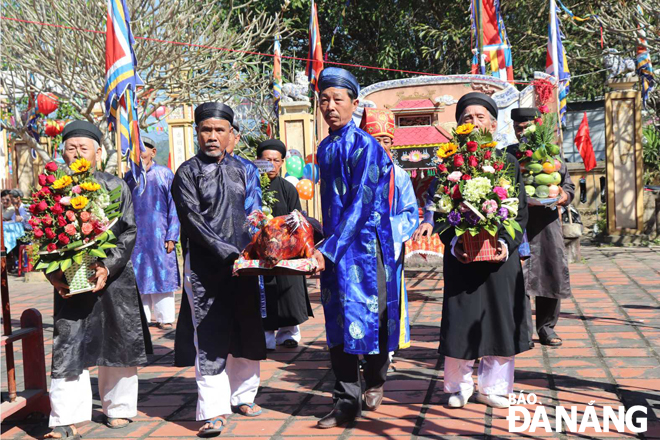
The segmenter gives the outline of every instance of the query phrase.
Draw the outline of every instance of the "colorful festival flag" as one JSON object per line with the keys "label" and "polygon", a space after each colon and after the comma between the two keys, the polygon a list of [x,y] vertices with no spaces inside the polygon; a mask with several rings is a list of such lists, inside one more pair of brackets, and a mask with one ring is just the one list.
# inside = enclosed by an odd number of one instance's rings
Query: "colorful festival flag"
{"label": "colorful festival flag", "polygon": [[323,58],[321,41],[320,36],[320,31],[318,23],[318,17],[317,8],[314,0],[312,0],[309,25],[309,50],[306,71],[308,77],[311,85],[314,87],[314,90],[318,91],[317,83],[319,75],[323,68]]}
{"label": "colorful festival flag", "polygon": [[474,45],[473,51],[472,74],[488,74],[506,81],[513,82],[513,70],[511,49],[501,13],[499,0],[471,0],[471,8],[472,26]]}
{"label": "colorful festival flag", "polygon": [[574,142],[583,160],[586,172],[588,172],[597,166],[590,135],[587,114],[585,111],[584,116],[574,140]]}
{"label": "colorful festival flag", "polygon": [[557,79],[558,91],[558,99],[559,103],[558,107],[561,123],[565,124],[565,117],[567,101],[567,96],[569,92],[570,82],[570,73],[567,62],[565,50],[562,41],[564,37],[560,29],[559,20],[557,16],[558,9],[555,0],[550,0],[549,29],[549,36],[547,48],[546,65],[546,73],[552,75]]}
{"label": "colorful festival flag", "polygon": [[138,184],[142,182],[146,185],[146,172],[142,166],[141,155],[145,148],[141,140],[138,122],[137,105],[135,94],[138,86],[144,86],[137,73],[137,64],[135,54],[133,50],[134,39],[131,31],[129,13],[125,0],[108,0],[108,10],[106,36],[106,70],[105,101],[106,113],[109,126],[120,133],[122,157],[126,157],[132,173]]}
{"label": "colorful festival flag", "polygon": [[[642,101],[645,107],[649,94],[653,89],[655,85],[655,79],[650,56],[648,50],[645,31],[638,24],[638,42],[636,60],[636,70],[641,82]],[[638,4],[637,8],[639,15],[644,14],[641,8]]]}
{"label": "colorful festival flag", "polygon": [[274,43],[274,55],[273,78],[273,101],[275,116],[279,116],[279,107],[281,95],[282,80],[281,77],[281,48],[279,38],[280,37],[276,35]]}

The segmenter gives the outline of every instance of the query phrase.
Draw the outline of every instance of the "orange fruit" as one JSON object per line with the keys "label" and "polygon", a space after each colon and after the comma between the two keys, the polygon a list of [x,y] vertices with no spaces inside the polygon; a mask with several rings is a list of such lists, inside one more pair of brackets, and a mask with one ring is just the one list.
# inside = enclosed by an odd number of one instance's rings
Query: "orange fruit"
{"label": "orange fruit", "polygon": [[553,162],[547,162],[543,163],[543,172],[550,174],[554,172],[555,170],[555,163]]}

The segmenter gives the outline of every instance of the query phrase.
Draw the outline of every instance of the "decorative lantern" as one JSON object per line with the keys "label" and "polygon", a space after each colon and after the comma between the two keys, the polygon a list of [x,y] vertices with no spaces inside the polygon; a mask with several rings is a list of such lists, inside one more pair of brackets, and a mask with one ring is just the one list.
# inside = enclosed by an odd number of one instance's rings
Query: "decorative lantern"
{"label": "decorative lantern", "polygon": [[62,132],[65,125],[63,120],[47,120],[44,125],[44,131],[46,135],[52,138],[56,137],[58,135]]}
{"label": "decorative lantern", "polygon": [[59,100],[57,96],[52,93],[40,93],[37,98],[37,111],[43,115],[47,115],[51,113],[57,109]]}
{"label": "decorative lantern", "polygon": [[162,118],[167,112],[167,108],[164,106],[159,106],[152,114],[152,116],[158,119]]}

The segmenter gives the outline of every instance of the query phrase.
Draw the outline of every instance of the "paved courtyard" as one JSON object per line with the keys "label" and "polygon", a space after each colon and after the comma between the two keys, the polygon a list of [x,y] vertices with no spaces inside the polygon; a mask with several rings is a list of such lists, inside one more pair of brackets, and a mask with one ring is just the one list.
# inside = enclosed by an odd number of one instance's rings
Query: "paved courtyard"
{"label": "paved courtyard", "polygon": [[[508,432],[507,410],[493,410],[473,401],[462,409],[448,409],[443,391],[443,360],[437,355],[442,299],[442,268],[408,270],[407,274],[412,326],[412,347],[399,352],[387,383],[384,404],[375,412],[364,412],[361,420],[349,426],[322,431],[314,428],[318,418],[330,411],[333,377],[325,344],[323,313],[317,287],[311,290],[315,317],[302,326],[303,338],[301,346],[295,349],[277,348],[261,366],[261,388],[256,400],[264,409],[263,415],[254,419],[231,417],[221,437],[354,439],[363,438],[411,439],[457,437],[484,437],[567,438],[575,435],[584,438],[660,438],[660,248],[583,248],[583,261],[570,267],[574,298],[564,301],[558,332],[565,342],[561,348],[548,348],[540,345],[516,358],[516,389],[536,394],[540,404],[545,405],[553,428],[555,406],[577,406],[580,413],[592,402],[600,418],[604,406],[647,407],[648,429],[645,434],[601,432],[592,427],[581,433],[547,433],[543,430],[520,434]],[[201,424],[195,420],[196,391],[193,368],[173,368],[174,331],[167,332],[151,327],[155,353],[140,370],[139,414],[130,426],[121,430],[110,430],[100,423],[100,405],[95,394],[94,421],[82,425],[79,430],[85,439],[110,438],[192,438]],[[50,368],[52,336],[52,292],[46,283],[26,283],[11,277],[10,289],[15,326],[22,310],[35,306],[44,315],[47,363]],[[7,423],[2,426],[2,439],[41,438],[47,430],[45,420],[33,419],[19,423]],[[23,364],[17,351],[17,367],[20,389]],[[2,357],[2,390],[6,390],[5,361]]]}

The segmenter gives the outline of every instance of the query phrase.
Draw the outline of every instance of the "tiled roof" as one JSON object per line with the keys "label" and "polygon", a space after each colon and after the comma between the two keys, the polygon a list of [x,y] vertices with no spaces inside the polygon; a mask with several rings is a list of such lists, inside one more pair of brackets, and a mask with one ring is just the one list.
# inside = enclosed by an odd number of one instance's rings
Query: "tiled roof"
{"label": "tiled roof", "polygon": [[393,109],[411,109],[426,108],[430,108],[434,107],[433,102],[429,99],[419,99],[415,100],[408,100],[400,101]]}
{"label": "tiled roof", "polygon": [[416,127],[396,127],[395,132],[393,146],[410,146],[419,145],[438,144],[448,142],[449,140],[438,128],[431,126],[418,126]]}

